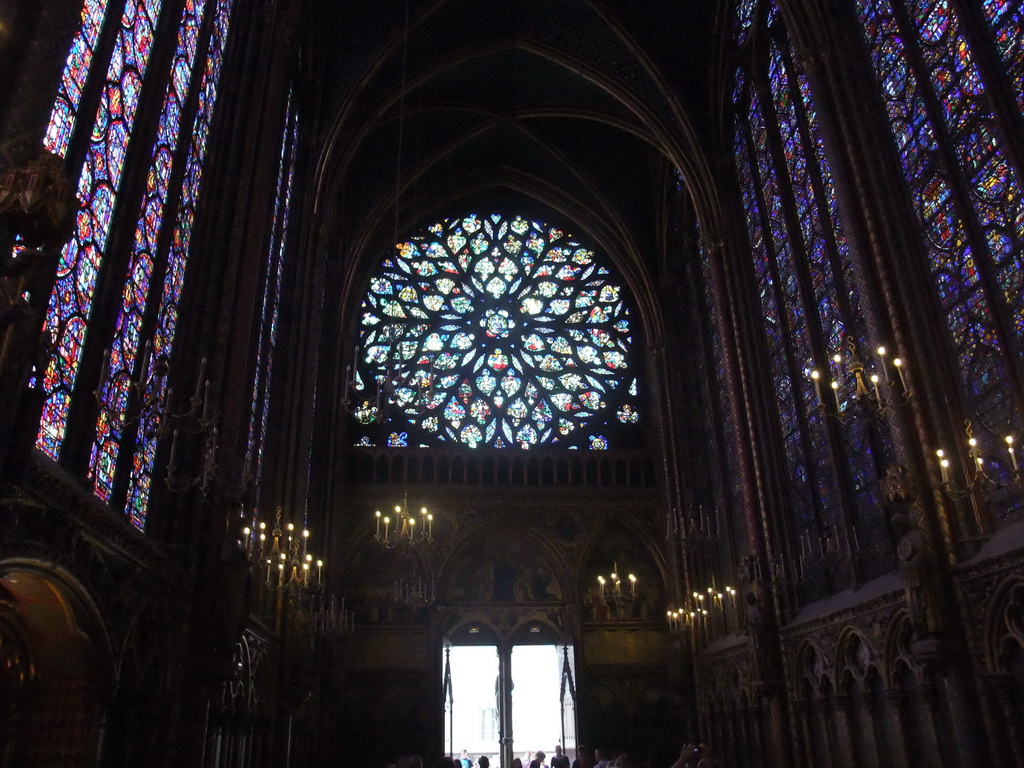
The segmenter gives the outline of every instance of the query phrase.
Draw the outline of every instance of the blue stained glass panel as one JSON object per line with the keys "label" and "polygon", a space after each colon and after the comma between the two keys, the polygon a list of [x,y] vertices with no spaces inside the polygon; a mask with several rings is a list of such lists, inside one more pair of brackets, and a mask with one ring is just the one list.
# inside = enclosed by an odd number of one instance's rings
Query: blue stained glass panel
{"label": "blue stained glass panel", "polygon": [[982,7],[995,36],[995,40],[1015,93],[1018,109],[1024,114],[1024,7],[1019,0],[982,0]]}
{"label": "blue stained glass panel", "polygon": [[[859,0],[858,7],[877,79],[881,84],[892,132],[924,237],[936,294],[944,311],[957,354],[961,381],[974,407],[974,417],[995,431],[1019,427],[1007,382],[1008,361],[1005,342],[996,331],[993,302],[1006,302],[1018,335],[1022,329],[1024,303],[1020,299],[1022,197],[1019,181],[1004,160],[1001,138],[994,124],[985,91],[968,48],[960,37],[958,20],[945,2],[915,2],[907,11],[915,29],[905,30],[889,0]],[[987,294],[981,282],[977,259],[987,247],[1003,295]],[[943,129],[948,132],[952,153],[970,187],[969,200],[956,194],[955,171],[946,164],[950,154],[942,152]],[[906,41],[918,37],[925,73],[920,73],[911,65]],[[930,88],[941,108],[941,114],[929,115],[926,100]],[[977,240],[971,218],[984,233],[984,241]],[[944,122],[937,131],[932,119]]]}
{"label": "blue stained glass panel", "polygon": [[82,24],[73,40],[52,111],[43,143],[47,150],[62,157],[66,153],[77,115],[84,85],[91,65],[96,43],[109,5],[105,0],[86,0],[81,12]]}
{"label": "blue stained glass panel", "polygon": [[[209,132],[217,97],[219,80],[227,39],[233,0],[217,0],[214,11],[213,26],[199,87],[199,98],[186,160],[181,196],[174,219],[174,227],[157,317],[157,327],[152,339],[153,359],[162,356],[170,358],[178,319],[178,307],[191,245],[192,227],[198,203]],[[151,408],[144,411],[140,420],[129,482],[126,511],[134,525],[140,529],[144,529],[156,455],[160,417],[158,409]],[[167,393],[161,388],[154,399],[161,401]]]}
{"label": "blue stained glass panel", "polygon": [[36,446],[52,458],[57,460],[64,437],[71,394],[77,374],[97,278],[104,256],[111,218],[120,184],[124,157],[138,105],[138,94],[145,71],[162,0],[129,0],[122,19],[77,191],[80,206],[72,239],[62,251],[47,314],[46,327],[53,335],[57,351],[43,378],[46,396]]}
{"label": "blue stained glass panel", "polygon": [[139,353],[140,330],[148,296],[157,244],[167,200],[168,188],[179,131],[182,107],[189,90],[198,34],[206,1],[188,0],[185,4],[179,26],[177,46],[165,95],[145,191],[135,234],[132,253],[113,344],[109,355],[108,376],[100,385],[100,408],[95,439],[90,456],[89,471],[96,495],[105,500],[110,499],[123,430],[123,419],[128,407],[132,379],[148,380],[154,368],[136,373],[135,367]]}

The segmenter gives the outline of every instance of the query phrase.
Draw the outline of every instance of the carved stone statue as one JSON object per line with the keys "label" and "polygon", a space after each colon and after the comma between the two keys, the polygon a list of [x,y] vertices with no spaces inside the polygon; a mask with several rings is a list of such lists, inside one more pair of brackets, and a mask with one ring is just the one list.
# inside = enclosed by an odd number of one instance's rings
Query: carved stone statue
{"label": "carved stone statue", "polygon": [[897,547],[897,555],[906,593],[907,607],[911,624],[915,638],[933,637],[941,633],[940,608],[941,588],[938,582],[938,572],[936,563],[923,531],[914,527],[901,538]]}

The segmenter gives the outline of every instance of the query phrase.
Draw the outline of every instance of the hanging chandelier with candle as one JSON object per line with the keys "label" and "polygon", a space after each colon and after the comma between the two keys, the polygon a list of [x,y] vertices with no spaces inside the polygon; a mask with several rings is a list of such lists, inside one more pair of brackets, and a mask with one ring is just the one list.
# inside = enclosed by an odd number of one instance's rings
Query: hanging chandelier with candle
{"label": "hanging chandelier with candle", "polygon": [[385,547],[391,549],[402,545],[429,544],[433,542],[433,529],[434,515],[425,507],[421,507],[418,514],[408,507],[408,503],[406,499],[402,505],[396,505],[392,513],[384,513],[378,509],[374,514],[376,528],[374,539]]}
{"label": "hanging chandelier with candle", "polygon": [[244,527],[242,532],[247,557],[261,571],[261,580],[268,587],[298,590],[317,590],[322,588],[324,560],[307,551],[311,533],[308,528],[298,529],[293,522],[282,523],[282,509],[278,506],[273,527],[269,527],[265,521],[258,520],[254,511],[252,524]]}

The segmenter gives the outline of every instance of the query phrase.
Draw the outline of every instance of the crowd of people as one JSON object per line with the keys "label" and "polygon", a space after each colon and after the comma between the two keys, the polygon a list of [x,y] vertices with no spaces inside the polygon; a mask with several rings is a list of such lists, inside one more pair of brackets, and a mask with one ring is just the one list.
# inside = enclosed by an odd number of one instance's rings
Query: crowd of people
{"label": "crowd of people", "polygon": [[[550,760],[544,751],[527,752],[521,757],[515,757],[510,768],[663,768],[652,761],[634,761],[626,752],[601,749],[592,749],[580,744],[575,751],[575,759],[570,759],[561,746],[556,745]],[[721,768],[715,760],[710,746],[706,743],[691,742],[684,745],[677,760],[667,768]],[[495,756],[482,755],[475,758],[469,756],[465,749],[459,758],[443,757],[433,764],[433,768],[491,768],[493,759],[496,768],[500,768]],[[423,760],[418,756],[406,756],[386,768],[423,768]]]}

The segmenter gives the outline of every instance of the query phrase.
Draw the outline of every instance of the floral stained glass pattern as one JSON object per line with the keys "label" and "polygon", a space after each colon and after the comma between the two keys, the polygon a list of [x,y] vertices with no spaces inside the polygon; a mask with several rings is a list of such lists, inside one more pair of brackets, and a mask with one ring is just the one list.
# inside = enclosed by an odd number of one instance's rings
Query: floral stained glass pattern
{"label": "floral stained glass pattern", "polygon": [[[148,377],[152,375],[152,367],[161,356],[170,358],[178,319],[178,307],[191,245],[192,228],[197,208],[210,128],[217,97],[219,80],[226,46],[233,0],[217,0],[214,12],[213,26],[199,87],[199,98],[184,168],[184,180],[176,213],[161,295],[148,370],[143,373]],[[155,461],[159,421],[158,410],[150,409],[143,412],[136,439],[136,446],[130,473],[126,511],[136,528],[144,528]],[[156,400],[162,400],[166,393],[162,390],[156,394]]]}
{"label": "floral stained glass pattern", "polygon": [[66,153],[73,129],[86,79],[88,75],[97,41],[109,3],[104,0],[85,0],[81,15],[82,21],[80,29],[73,39],[43,143],[46,149],[62,158]]}
{"label": "floral stained glass pattern", "polygon": [[400,244],[374,276],[365,299],[361,333],[363,381],[398,380],[392,399],[400,412],[419,427],[427,441],[455,442],[466,446],[524,447],[570,440],[598,450],[608,444],[603,434],[582,434],[581,427],[616,419],[617,409],[631,423],[637,406],[629,393],[634,383],[629,376],[631,337],[630,318],[623,291],[591,251],[558,229],[524,219],[494,215],[449,220],[431,227],[428,233]]}
{"label": "floral stained glass pattern", "polygon": [[53,335],[57,352],[42,379],[46,396],[36,445],[51,458],[57,459],[64,438],[71,394],[77,374],[98,274],[103,260],[111,220],[120,184],[125,156],[139,101],[139,97],[162,0],[128,0],[119,30],[78,187],[79,208],[75,231],[71,240],[61,253],[54,290],[50,298],[46,326]]}
{"label": "floral stained glass pattern", "polygon": [[134,369],[139,353],[140,334],[168,192],[184,101],[189,91],[199,32],[206,0],[187,0],[179,26],[177,46],[165,95],[140,215],[136,228],[132,253],[113,344],[109,352],[106,380],[100,383],[100,412],[89,467],[96,495],[105,500],[110,498],[133,377],[140,378]]}

